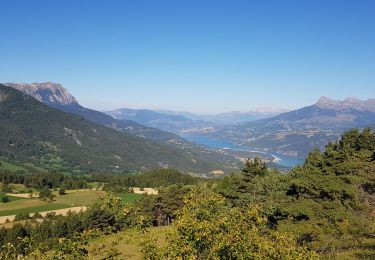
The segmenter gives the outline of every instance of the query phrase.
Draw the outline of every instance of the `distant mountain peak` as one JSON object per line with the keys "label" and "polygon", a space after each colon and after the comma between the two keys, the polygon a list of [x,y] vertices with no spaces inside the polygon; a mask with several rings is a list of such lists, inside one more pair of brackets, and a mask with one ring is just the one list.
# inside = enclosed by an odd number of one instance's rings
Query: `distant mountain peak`
{"label": "distant mountain peak", "polygon": [[343,100],[346,102],[361,102],[361,100],[355,97],[349,97]]}
{"label": "distant mountain peak", "polygon": [[315,105],[324,105],[329,104],[336,103],[339,101],[325,96],[323,96],[319,98]]}
{"label": "distant mountain peak", "polygon": [[261,107],[257,108],[253,111],[251,111],[255,113],[272,114],[279,114],[284,113],[289,111],[287,109],[275,107],[270,106],[268,107]]}
{"label": "distant mountain peak", "polygon": [[39,101],[47,104],[56,105],[65,105],[78,104],[77,100],[59,83],[46,82],[42,83],[3,83],[6,85],[21,91],[33,97]]}
{"label": "distant mountain peak", "polygon": [[369,111],[374,113],[375,111],[375,99],[361,100],[355,97],[349,97],[343,100],[337,100],[322,96],[319,99],[315,104],[315,106],[326,109],[341,110],[349,109],[353,109],[361,111]]}

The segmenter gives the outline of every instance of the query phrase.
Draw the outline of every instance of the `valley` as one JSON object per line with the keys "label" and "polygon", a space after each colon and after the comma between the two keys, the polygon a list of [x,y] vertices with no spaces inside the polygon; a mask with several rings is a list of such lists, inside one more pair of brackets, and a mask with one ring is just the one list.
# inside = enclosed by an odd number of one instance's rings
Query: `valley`
{"label": "valley", "polygon": [[0,201],[0,260],[290,260],[375,260],[375,1],[308,0],[228,1],[191,0],[185,1],[22,0],[0,1]]}
{"label": "valley", "polygon": [[[52,108],[80,116],[91,122],[105,126],[170,147],[190,154],[194,162],[199,158],[215,163],[217,165],[200,173],[209,176],[209,171],[220,170],[227,173],[234,169],[238,169],[245,159],[258,156],[278,167],[292,167],[301,163],[308,153],[315,148],[323,149],[327,142],[337,140],[343,132],[352,128],[361,128],[375,126],[375,103],[372,99],[363,101],[353,98],[349,98],[342,101],[321,97],[315,104],[291,111],[278,114],[274,112],[250,112],[246,113],[232,112],[215,115],[201,115],[184,112],[164,111],[156,111],[144,109],[131,109],[123,108],[104,113],[83,107],[78,102],[61,84],[47,82],[30,84],[8,83],[5,84],[35,98]],[[157,164],[163,168],[170,164],[160,159]],[[194,173],[194,167],[190,167],[189,171]],[[76,137],[75,142],[80,141]]]}
{"label": "valley", "polygon": [[375,127],[375,99],[361,100],[352,97],[341,101],[325,97],[321,97],[315,104],[287,112],[259,113],[251,112],[247,113],[231,112],[215,115],[198,115],[186,112],[160,111],[125,109],[118,109],[107,113],[118,119],[130,119],[149,126],[158,127],[176,134],[190,141],[208,147],[225,150],[226,154],[234,156],[239,159],[261,156],[267,161],[273,162],[283,167],[291,167],[301,163],[308,153],[314,148],[323,149],[327,142],[336,141],[344,131],[356,128]]}
{"label": "valley", "polygon": [[274,152],[261,151],[249,146],[237,145],[229,141],[224,141],[208,135],[183,135],[183,137],[190,141],[212,148],[218,149],[243,160],[245,160],[248,158],[254,158],[258,156],[262,158],[267,162],[271,162],[282,167],[292,168],[302,163],[304,159],[302,158],[290,156]]}
{"label": "valley", "polygon": [[[375,245],[372,234],[374,199],[373,171],[375,159],[375,134],[370,127],[375,121],[372,101],[347,100],[335,101],[324,98],[313,105],[267,118],[234,124],[214,124],[147,112],[148,120],[140,122],[114,118],[101,112],[85,108],[61,85],[53,83],[16,84],[0,85],[0,199],[0,258],[31,257],[38,259],[51,259],[56,255],[73,259],[144,259],[178,258],[185,254],[192,257],[198,255],[205,256],[208,249],[217,256],[212,259],[225,259],[235,252],[246,258],[248,252],[257,253],[260,259],[274,259],[273,255],[280,254],[294,260],[298,254],[308,259],[373,254],[367,247]],[[167,129],[177,120],[173,133],[148,126],[154,117],[163,117]],[[196,241],[203,241],[204,247],[196,245]],[[229,239],[235,239],[235,243],[225,244]],[[259,245],[272,245],[259,250]],[[191,249],[185,252],[187,243]],[[219,257],[224,251],[225,257]]]}

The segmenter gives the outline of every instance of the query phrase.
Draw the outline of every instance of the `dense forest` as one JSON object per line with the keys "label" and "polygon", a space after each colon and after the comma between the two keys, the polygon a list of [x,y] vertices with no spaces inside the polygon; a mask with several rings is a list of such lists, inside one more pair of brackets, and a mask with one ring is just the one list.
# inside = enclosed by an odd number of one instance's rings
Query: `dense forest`
{"label": "dense forest", "polygon": [[[149,227],[170,225],[165,246],[158,246],[152,240],[142,244],[145,259],[307,259],[330,258],[348,250],[364,248],[364,242],[372,244],[366,250],[358,254],[357,258],[374,258],[375,232],[374,218],[375,200],[375,133],[370,129],[358,130],[354,129],[343,134],[339,141],[329,143],[324,151],[314,150],[308,155],[303,165],[297,167],[285,174],[274,169],[270,169],[258,158],[248,161],[241,172],[232,174],[220,180],[211,181],[182,176],[176,171],[154,172],[147,175],[121,176],[91,175],[92,180],[106,182],[112,186],[127,187],[135,183],[149,182],[160,188],[159,194],[145,197],[131,206],[124,206],[116,196],[110,196],[99,201],[86,212],[62,217],[52,217],[40,223],[26,224],[17,224],[12,228],[0,230],[1,257],[5,259],[23,255],[49,258],[54,255],[61,259],[84,258],[87,254],[86,244],[91,238],[105,234],[114,233],[131,228],[138,228],[144,231]],[[167,180],[173,177],[173,181]]]}

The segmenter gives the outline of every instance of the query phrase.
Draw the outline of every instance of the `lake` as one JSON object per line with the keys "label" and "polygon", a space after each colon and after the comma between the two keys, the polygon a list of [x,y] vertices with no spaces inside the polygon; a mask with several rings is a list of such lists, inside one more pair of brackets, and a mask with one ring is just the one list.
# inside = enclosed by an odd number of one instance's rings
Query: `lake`
{"label": "lake", "polygon": [[[239,150],[248,151],[246,150],[252,151],[256,151],[254,148],[246,146],[237,145],[229,141],[217,139],[209,136],[199,135],[184,135],[183,137],[189,141],[202,145],[212,148],[223,149],[228,149]],[[268,152],[258,151],[267,154],[277,158],[275,163],[281,166],[288,167],[293,167],[303,163],[304,159],[296,157],[289,156],[277,153],[272,152],[266,153]]]}

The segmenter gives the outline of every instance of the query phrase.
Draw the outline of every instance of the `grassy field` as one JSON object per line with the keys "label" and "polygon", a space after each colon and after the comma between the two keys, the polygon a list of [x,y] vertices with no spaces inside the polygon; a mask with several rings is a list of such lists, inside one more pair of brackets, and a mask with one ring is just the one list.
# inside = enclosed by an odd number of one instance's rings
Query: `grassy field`
{"label": "grassy field", "polygon": [[22,198],[8,195],[4,194],[6,193],[1,193],[0,191],[0,205],[2,206],[5,204],[1,203],[2,198],[6,196],[8,197],[10,202],[19,200],[23,200],[26,198]]}
{"label": "grassy field", "polygon": [[122,201],[123,204],[131,204],[138,200],[139,200],[145,195],[133,193],[119,193],[121,194],[116,194],[116,196],[120,197]]}
{"label": "grassy field", "polygon": [[48,202],[42,201],[37,198],[31,199],[23,199],[15,200],[11,202],[7,203],[1,203],[0,210],[0,216],[16,215],[19,213],[34,213],[38,212],[54,210],[67,208],[75,206],[89,206],[93,204],[98,198],[105,195],[105,192],[101,191],[87,190],[77,190],[62,196],[56,196],[53,202]]}
{"label": "grassy field", "polygon": [[[15,206],[15,208],[13,209],[8,209],[4,210],[2,207],[0,211],[0,216],[3,216],[16,215],[20,213],[34,213],[38,212],[54,210],[67,208],[72,206],[63,204],[55,203],[50,203],[39,201],[43,204],[29,207],[21,207],[20,209],[19,205]],[[7,205],[12,204],[12,202],[5,204]],[[29,201],[35,201],[35,199],[31,200]]]}
{"label": "grassy field", "polygon": [[111,252],[118,255],[116,259],[130,259],[132,260],[143,259],[139,244],[143,241],[146,236],[150,236],[152,239],[156,239],[158,245],[161,246],[165,245],[166,241],[166,232],[168,229],[168,227],[158,227],[154,228],[150,228],[149,231],[145,234],[138,230],[133,229],[121,232],[117,234],[112,234],[101,238],[95,239],[90,242],[88,246],[89,255],[88,259],[110,259],[111,257],[105,251]]}
{"label": "grassy field", "polygon": [[68,194],[60,196],[58,196],[54,198],[56,203],[66,204],[70,206],[68,207],[75,206],[90,206],[99,198],[105,196],[106,192],[102,191],[90,190],[77,190],[73,191],[68,191],[67,190]]}
{"label": "grassy field", "polygon": [[25,187],[23,184],[10,184],[8,185],[12,188],[12,192],[15,193],[28,193],[31,189],[31,191],[36,192],[37,190],[33,188],[29,188]]}

